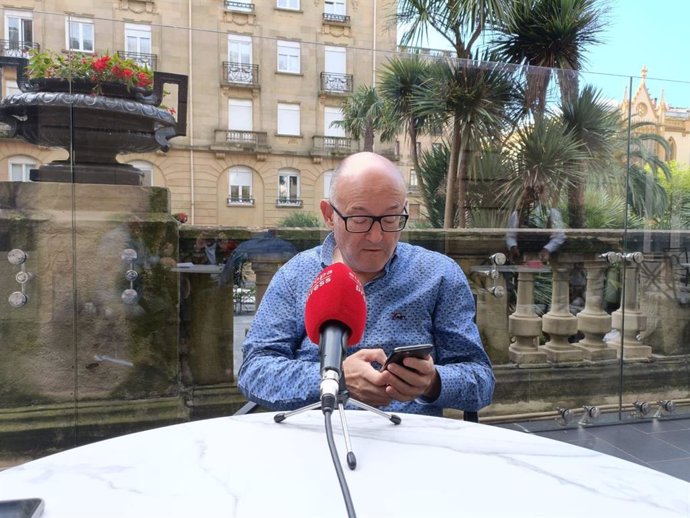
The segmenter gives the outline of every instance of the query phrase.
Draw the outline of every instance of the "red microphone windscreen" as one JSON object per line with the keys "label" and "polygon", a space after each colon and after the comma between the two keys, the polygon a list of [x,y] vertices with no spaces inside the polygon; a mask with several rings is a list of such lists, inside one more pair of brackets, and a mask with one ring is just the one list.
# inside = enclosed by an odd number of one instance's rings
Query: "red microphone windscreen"
{"label": "red microphone windscreen", "polygon": [[359,342],[363,333],[366,322],[366,304],[363,287],[354,272],[346,265],[342,263],[334,263],[321,271],[314,281],[308,293],[305,310],[305,325],[308,337],[314,343],[319,344],[322,326],[329,321],[339,322],[349,329],[347,345],[352,346]]}

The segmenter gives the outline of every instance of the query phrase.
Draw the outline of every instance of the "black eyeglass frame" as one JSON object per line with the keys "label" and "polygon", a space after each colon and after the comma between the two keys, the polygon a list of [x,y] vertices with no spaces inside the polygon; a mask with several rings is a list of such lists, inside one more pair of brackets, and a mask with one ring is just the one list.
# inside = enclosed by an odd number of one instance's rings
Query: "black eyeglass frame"
{"label": "black eyeglass frame", "polygon": [[[330,201],[329,204],[335,212],[345,223],[345,230],[350,233],[366,233],[370,232],[376,222],[379,222],[382,232],[400,232],[404,229],[409,218],[409,214],[406,213],[402,214],[387,214],[379,216],[362,215],[344,216]],[[365,218],[369,219],[371,223],[368,229],[366,230],[353,231],[348,228],[348,220],[352,218]],[[383,218],[397,217],[403,219],[399,229],[395,230],[386,230],[383,225]]]}

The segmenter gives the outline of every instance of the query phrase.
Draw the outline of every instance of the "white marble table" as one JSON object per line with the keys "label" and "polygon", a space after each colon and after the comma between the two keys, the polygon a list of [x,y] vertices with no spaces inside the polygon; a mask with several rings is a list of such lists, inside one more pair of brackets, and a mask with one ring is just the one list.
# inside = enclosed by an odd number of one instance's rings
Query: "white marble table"
{"label": "white marble table", "polygon": [[[132,434],[52,455],[0,473],[0,499],[38,496],[45,500],[45,517],[266,517],[333,518],[347,516],[326,441],[322,413],[314,411],[293,416],[281,424],[274,423],[270,413],[211,419]],[[634,517],[690,516],[690,483],[614,457],[537,436],[469,422],[401,414],[402,424],[397,426],[369,412],[348,411],[348,424],[359,467],[351,472],[345,464],[345,449],[338,416],[333,416],[336,441],[358,518],[445,517]]]}

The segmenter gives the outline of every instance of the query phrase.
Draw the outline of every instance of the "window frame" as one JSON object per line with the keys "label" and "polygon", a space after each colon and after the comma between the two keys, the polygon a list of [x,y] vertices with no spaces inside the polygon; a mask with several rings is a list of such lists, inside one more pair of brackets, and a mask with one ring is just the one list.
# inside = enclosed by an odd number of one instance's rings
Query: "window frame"
{"label": "window frame", "polygon": [[[282,168],[278,170],[278,174],[277,197],[279,201],[288,204],[293,204],[299,202],[301,199],[301,177],[299,170],[292,168]],[[287,185],[287,196],[281,194],[281,187],[285,182]],[[293,178],[294,180],[294,196],[291,192],[293,188]],[[282,181],[285,177],[286,182]]]}
{"label": "window frame", "polygon": [[[85,18],[67,17],[65,21],[66,25],[66,29],[65,33],[66,39],[66,47],[68,51],[93,54],[95,51],[95,24],[93,19]],[[79,48],[75,48],[71,46],[72,33],[71,30],[71,24],[78,24],[79,28],[79,33],[78,37],[79,41]],[[85,26],[90,26],[91,30],[91,51],[85,48],[86,39],[83,30]]]}
{"label": "window frame", "polygon": [[278,73],[291,74],[301,74],[301,44],[298,42],[287,40],[278,40],[276,43],[276,70]]}
{"label": "window frame", "polygon": [[[279,102],[277,105],[276,130],[277,134],[283,136],[301,136],[301,108],[300,104],[294,103],[285,103]],[[296,117],[296,121],[283,118],[285,117]]]}
{"label": "window frame", "polygon": [[[253,190],[253,172],[249,167],[243,166],[233,166],[228,171],[228,197],[227,201],[228,205],[254,205]],[[247,188],[248,196],[244,197],[243,188]],[[237,196],[233,196],[233,188],[237,188]],[[243,179],[249,181],[240,181]]]}
{"label": "window frame", "polygon": [[298,11],[301,9],[300,0],[276,0],[276,8],[279,9]]}
{"label": "window frame", "polygon": [[[9,182],[31,182],[29,175],[30,175],[30,169],[39,167],[39,162],[30,156],[22,155],[15,155],[9,157],[7,161],[7,177]],[[13,174],[12,167],[16,165],[22,166],[22,179],[15,179]]]}

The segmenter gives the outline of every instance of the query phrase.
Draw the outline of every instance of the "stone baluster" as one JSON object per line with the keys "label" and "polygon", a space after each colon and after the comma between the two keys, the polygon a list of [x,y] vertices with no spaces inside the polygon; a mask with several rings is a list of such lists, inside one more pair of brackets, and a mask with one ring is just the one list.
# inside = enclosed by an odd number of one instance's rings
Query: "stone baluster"
{"label": "stone baluster", "polygon": [[652,354],[652,348],[642,343],[638,338],[639,333],[646,329],[647,319],[640,309],[638,297],[639,281],[639,265],[642,260],[641,253],[625,254],[623,303],[621,307],[612,314],[612,327],[622,332],[622,352],[621,343],[615,344],[618,351],[618,356],[624,359],[650,359]]}
{"label": "stone baluster", "polygon": [[590,361],[615,359],[617,355],[616,349],[606,343],[603,339],[604,335],[610,331],[612,319],[604,310],[604,301],[603,292],[604,288],[605,272],[608,265],[600,260],[588,260],[583,263],[587,274],[585,307],[577,316],[579,330],[584,334],[584,338],[579,341],[578,345],[583,349],[584,357]]}
{"label": "stone baluster", "polygon": [[552,298],[550,310],[543,316],[543,331],[549,334],[551,340],[539,349],[545,353],[549,361],[556,362],[570,362],[583,360],[583,350],[576,345],[569,343],[568,338],[577,333],[578,322],[576,317],[569,311],[569,268],[565,265],[555,263],[553,267],[552,282]]}
{"label": "stone baluster", "polygon": [[508,326],[510,334],[515,337],[515,341],[509,345],[509,361],[520,364],[546,363],[546,354],[538,350],[538,341],[541,334],[542,322],[534,310],[534,272],[518,272],[517,301],[516,310],[509,318]]}
{"label": "stone baluster", "polygon": [[251,259],[251,265],[256,277],[255,307],[258,309],[261,300],[272,278],[279,268],[285,261],[280,255],[268,252],[263,254],[254,254]]}

